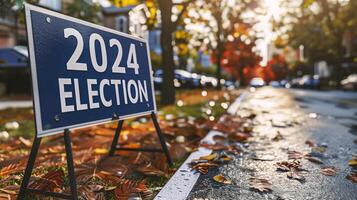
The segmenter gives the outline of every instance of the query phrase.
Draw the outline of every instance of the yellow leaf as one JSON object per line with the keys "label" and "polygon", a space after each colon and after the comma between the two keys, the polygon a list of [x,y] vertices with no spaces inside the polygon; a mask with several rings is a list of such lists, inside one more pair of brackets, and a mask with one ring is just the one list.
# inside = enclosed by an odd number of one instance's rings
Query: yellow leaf
{"label": "yellow leaf", "polygon": [[95,154],[108,154],[108,149],[102,148],[95,148],[94,150]]}
{"label": "yellow leaf", "polygon": [[215,159],[217,157],[217,153],[213,153],[215,154],[206,155],[208,156],[203,156],[198,159],[202,160],[206,160],[209,161]]}
{"label": "yellow leaf", "polygon": [[222,155],[221,157],[220,155],[220,159],[224,161],[228,161],[232,160],[232,158],[226,155]]}
{"label": "yellow leaf", "polygon": [[214,176],[213,179],[217,182],[225,184],[231,184],[232,182],[223,176],[219,174],[219,175]]}
{"label": "yellow leaf", "polygon": [[357,159],[352,159],[348,161],[348,163],[349,165],[354,167],[357,166]]}

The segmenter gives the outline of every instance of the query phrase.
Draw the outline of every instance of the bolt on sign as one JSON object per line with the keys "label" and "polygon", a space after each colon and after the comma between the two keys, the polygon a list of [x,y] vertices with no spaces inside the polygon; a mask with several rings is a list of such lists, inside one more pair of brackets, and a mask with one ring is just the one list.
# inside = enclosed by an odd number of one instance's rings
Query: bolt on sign
{"label": "bolt on sign", "polygon": [[33,86],[36,124],[38,137],[59,133],[66,129],[70,129],[107,122],[116,119],[125,119],[131,117],[149,114],[156,111],[155,97],[153,87],[151,63],[150,63],[148,43],[146,40],[80,20],[38,7],[31,6],[30,18],[27,22],[28,30],[29,49]]}

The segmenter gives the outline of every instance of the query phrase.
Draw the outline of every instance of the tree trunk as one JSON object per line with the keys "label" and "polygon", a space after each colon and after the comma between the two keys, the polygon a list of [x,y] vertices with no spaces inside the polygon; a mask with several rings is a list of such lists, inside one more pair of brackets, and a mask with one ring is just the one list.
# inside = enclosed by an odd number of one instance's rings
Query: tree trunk
{"label": "tree trunk", "polygon": [[246,85],[244,79],[244,68],[242,64],[241,67],[240,65],[238,69],[239,73],[239,78],[240,76],[239,83],[239,87],[247,86]]}
{"label": "tree trunk", "polygon": [[171,9],[173,5],[171,0],[158,0],[161,13],[161,21],[162,19],[161,28],[161,37],[160,35],[162,54],[162,63],[163,77],[161,100],[161,104],[164,105],[175,104],[175,94],[174,81],[173,83],[174,77],[174,69],[175,69],[173,57],[173,47],[172,43],[173,37],[174,25],[171,19],[172,12]]}
{"label": "tree trunk", "polygon": [[221,61],[224,48],[224,45],[222,39],[223,32],[222,23],[222,14],[219,9],[219,11],[216,12],[214,16],[216,20],[218,28],[216,35],[217,42],[216,59],[216,67],[217,67],[216,71],[217,85],[216,89],[219,90],[221,89],[221,85],[220,81],[221,77]]}

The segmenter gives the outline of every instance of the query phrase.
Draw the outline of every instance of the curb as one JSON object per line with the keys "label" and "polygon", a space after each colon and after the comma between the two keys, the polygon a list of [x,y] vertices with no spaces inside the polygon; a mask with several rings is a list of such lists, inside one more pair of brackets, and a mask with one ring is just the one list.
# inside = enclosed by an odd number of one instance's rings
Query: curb
{"label": "curb", "polygon": [[[190,155],[170,179],[156,196],[153,200],[185,200],[189,194],[196,183],[200,175],[201,174],[195,171],[192,171],[189,165],[193,159],[198,159],[203,156],[210,154],[213,150],[202,147],[199,147],[198,150],[190,154]],[[228,114],[235,114],[242,102],[248,95],[248,91],[244,91],[230,106],[227,111]],[[217,135],[222,135],[224,134],[218,131],[211,130],[201,141],[201,143],[207,143],[214,144],[213,136]]]}

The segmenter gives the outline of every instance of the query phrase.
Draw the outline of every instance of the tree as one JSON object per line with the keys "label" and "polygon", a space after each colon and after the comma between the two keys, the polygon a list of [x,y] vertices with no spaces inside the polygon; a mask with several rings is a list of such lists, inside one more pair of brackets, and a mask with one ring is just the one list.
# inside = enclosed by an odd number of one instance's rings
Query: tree
{"label": "tree", "polygon": [[[174,55],[173,50],[173,34],[177,27],[182,16],[186,10],[188,6],[193,0],[189,0],[184,2],[180,4],[174,4],[172,0],[158,0],[159,8],[161,12],[161,38],[162,58],[163,80],[162,89],[162,93],[161,104],[166,105],[175,103],[175,96],[174,81],[173,83],[174,77],[174,66],[175,66],[173,58]],[[175,20],[172,20],[173,13],[172,12],[172,8],[175,6],[180,7],[180,11]]]}
{"label": "tree", "polygon": [[261,59],[253,50],[255,37],[249,35],[248,33],[250,28],[247,24],[236,22],[238,23],[233,23],[233,27],[231,33],[227,36],[228,40],[225,43],[222,59],[222,67],[231,74],[240,80],[240,85],[246,85],[246,78],[244,72],[246,68],[253,68],[259,65]]}
{"label": "tree", "polygon": [[[196,2],[196,9],[201,9],[209,11],[212,17],[207,19],[207,14],[203,13],[202,19],[198,21],[206,21],[206,26],[210,27],[210,29],[214,34],[214,40],[211,39],[211,47],[214,51],[214,61],[216,65],[216,77],[218,81],[217,89],[220,89],[220,85],[222,62],[223,53],[224,53],[228,35],[233,31],[233,27],[234,23],[243,23],[242,14],[248,10],[253,11],[257,4],[257,0],[238,0],[234,1],[224,0],[201,0]],[[213,20],[216,23],[212,23]]]}
{"label": "tree", "polygon": [[355,11],[357,9],[357,5],[356,1],[347,1],[317,0],[304,0],[300,8],[292,16],[295,20],[291,25],[291,29],[289,32],[290,43],[296,48],[301,45],[304,45],[305,49],[305,54],[308,59],[308,62],[312,64],[320,60],[325,60],[330,64],[334,65],[334,72],[336,83],[339,84],[342,77],[341,66],[346,56],[346,49],[343,42],[345,34],[351,32],[356,32],[356,19],[357,15]]}
{"label": "tree", "polygon": [[101,9],[99,5],[94,3],[88,3],[87,1],[83,0],[73,0],[73,2],[69,3],[64,9],[64,13],[76,18],[81,19],[95,23],[100,23],[98,16],[98,13],[100,10]]}

